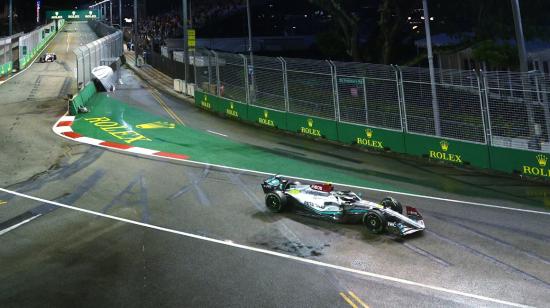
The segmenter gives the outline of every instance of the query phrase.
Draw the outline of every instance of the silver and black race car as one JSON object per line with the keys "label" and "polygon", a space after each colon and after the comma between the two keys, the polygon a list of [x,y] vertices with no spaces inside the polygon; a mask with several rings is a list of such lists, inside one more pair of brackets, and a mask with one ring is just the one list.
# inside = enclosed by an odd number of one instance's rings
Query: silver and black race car
{"label": "silver and black race car", "polygon": [[261,185],[264,192],[266,205],[269,210],[276,213],[281,212],[292,207],[297,212],[304,215],[338,222],[351,223],[363,223],[370,232],[380,234],[386,232],[400,236],[404,236],[425,230],[423,218],[416,208],[406,205],[406,212],[404,216],[402,205],[392,197],[386,197],[380,203],[376,203],[364,200],[358,195],[350,191],[342,191],[334,190],[334,186],[328,183],[320,184],[304,185],[298,182],[293,182],[279,176],[274,176],[265,180]]}
{"label": "silver and black race car", "polygon": [[48,62],[53,62],[57,60],[57,57],[55,53],[46,53],[40,57],[39,62],[43,63]]}

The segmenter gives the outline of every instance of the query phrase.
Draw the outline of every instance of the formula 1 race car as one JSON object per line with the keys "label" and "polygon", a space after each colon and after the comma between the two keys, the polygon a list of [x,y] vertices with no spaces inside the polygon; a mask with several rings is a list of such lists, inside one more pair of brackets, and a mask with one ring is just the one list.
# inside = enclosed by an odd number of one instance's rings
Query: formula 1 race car
{"label": "formula 1 race car", "polygon": [[48,62],[53,62],[57,60],[57,57],[55,53],[46,53],[40,57],[39,62],[43,63]]}
{"label": "formula 1 race car", "polygon": [[266,206],[271,211],[277,213],[291,207],[297,212],[304,215],[338,222],[353,223],[363,223],[370,232],[377,234],[386,232],[400,236],[403,236],[425,230],[423,218],[416,208],[406,205],[406,215],[403,215],[402,205],[392,197],[386,197],[380,203],[376,203],[364,200],[358,195],[350,191],[335,191],[332,184],[320,184],[304,185],[298,182],[293,182],[279,176],[274,176],[265,180],[261,185],[265,195]]}

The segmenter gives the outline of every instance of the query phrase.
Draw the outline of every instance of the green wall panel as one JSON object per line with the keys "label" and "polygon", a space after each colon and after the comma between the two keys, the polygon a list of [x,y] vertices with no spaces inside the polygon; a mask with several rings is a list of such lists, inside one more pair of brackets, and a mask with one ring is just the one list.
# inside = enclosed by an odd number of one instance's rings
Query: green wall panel
{"label": "green wall panel", "polygon": [[413,134],[405,134],[405,145],[407,152],[412,155],[421,156],[434,160],[443,161],[460,165],[470,165],[483,168],[490,168],[489,150],[487,145],[470,143],[447,139]]}
{"label": "green wall panel", "polygon": [[217,97],[218,101],[215,105],[214,109],[218,112],[229,118],[247,120],[247,105],[239,102],[221,97]]}
{"label": "green wall panel", "polygon": [[215,111],[215,106],[218,102],[218,98],[216,96],[204,93],[204,92],[199,91],[195,91],[195,104],[199,107],[206,110],[211,111]]}
{"label": "green wall panel", "polygon": [[404,134],[401,132],[388,130],[365,126],[345,123],[338,123],[338,131],[339,141],[346,144],[356,144],[366,148],[378,150],[390,150],[394,152],[405,153]]}
{"label": "green wall panel", "polygon": [[286,113],[284,112],[258,107],[252,106],[248,106],[248,120],[263,126],[282,129],[286,129],[287,125],[286,124]]}
{"label": "green wall panel", "polygon": [[316,117],[306,116],[289,113],[287,113],[287,130],[290,131],[299,133],[307,136],[320,138],[320,137],[335,141],[338,141],[338,131],[336,121],[318,118]]}
{"label": "green wall panel", "polygon": [[530,176],[543,177],[550,178],[550,154],[521,150],[497,147],[490,147],[490,151],[492,168],[496,170],[512,173],[517,173]]}

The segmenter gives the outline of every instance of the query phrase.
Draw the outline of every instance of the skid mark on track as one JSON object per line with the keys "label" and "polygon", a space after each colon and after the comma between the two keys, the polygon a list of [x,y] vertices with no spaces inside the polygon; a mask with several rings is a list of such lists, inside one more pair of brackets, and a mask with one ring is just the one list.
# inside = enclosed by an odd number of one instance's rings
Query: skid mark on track
{"label": "skid mark on track", "polygon": [[[77,172],[86,168],[94,162],[103,154],[104,150],[96,147],[89,147],[82,157],[68,165],[60,165],[56,163],[46,170],[37,174],[22,182],[10,185],[9,188],[22,193],[25,193],[42,188],[46,184],[52,182],[69,178]],[[8,201],[10,200],[15,196],[8,194],[4,196],[0,196],[0,199]]]}
{"label": "skid mark on track", "polygon": [[543,263],[550,265],[550,260],[536,254],[530,252],[524,249],[502,240],[498,238],[483,232],[461,223],[440,217],[436,214],[434,217],[443,221],[447,223],[455,225],[461,228],[469,231],[480,237],[488,240],[492,242],[511,249],[515,251],[519,252],[525,255],[538,260]]}
{"label": "skid mark on track", "polygon": [[[25,212],[6,221],[0,223],[0,235],[4,234],[33,220],[36,218],[41,217],[58,209],[58,206],[47,203],[41,203],[36,207]],[[78,200],[86,193],[98,183],[105,173],[103,170],[98,170],[87,178],[80,184],[69,194],[67,194],[60,198],[55,199],[56,202],[70,203],[74,204]]]}
{"label": "skid mark on track", "polygon": [[406,243],[402,243],[402,245],[418,254],[446,267],[451,266],[452,264],[441,258],[417,246],[409,243],[404,242]]}
{"label": "skid mark on track", "polygon": [[510,272],[513,272],[523,277],[527,280],[538,282],[543,285],[547,288],[550,288],[550,283],[547,282],[512,265],[506,263],[498,259],[469,246],[456,241],[449,238],[433,231],[425,230],[424,232],[452,245],[459,247],[464,250],[472,254],[480,257],[485,259],[490,262]]}
{"label": "skid mark on track", "polygon": [[168,201],[173,201],[189,191],[193,190],[195,191],[200,204],[206,206],[211,206],[212,203],[200,185],[205,181],[209,174],[210,170],[210,166],[207,165],[202,171],[202,173],[198,176],[192,172],[188,172],[184,167],[183,171],[187,177],[191,179],[191,183],[183,186],[181,189],[166,199],[170,200]]}
{"label": "skid mark on track", "polygon": [[428,214],[435,218],[441,218],[446,219],[450,221],[461,221],[468,222],[476,224],[480,224],[502,230],[532,238],[543,242],[550,243],[550,238],[549,236],[524,230],[506,226],[506,224],[495,224],[488,221],[480,221],[465,217],[460,217],[441,213],[432,211],[426,209],[422,209],[422,214]]}
{"label": "skid mark on track", "polygon": [[[267,217],[268,221],[272,222],[274,227],[277,232],[267,230],[266,234],[262,233],[256,235],[252,240],[256,244],[275,250],[283,251],[295,255],[302,257],[321,256],[321,250],[331,245],[328,244],[320,245],[306,245],[299,237],[282,219],[276,220],[267,214],[267,210],[262,199],[258,198],[256,194],[250,189],[249,185],[245,184],[242,180],[239,173],[235,173],[228,169],[226,174],[233,184],[239,188],[245,196],[261,213]],[[275,236],[279,233],[282,237]]]}
{"label": "skid mark on track", "polygon": [[129,206],[136,202],[121,202],[126,195],[128,198],[134,195],[133,189],[137,186],[139,190],[139,198],[137,203],[141,208],[141,222],[147,223],[150,219],[150,214],[148,206],[148,193],[143,171],[132,179],[128,185],[118,194],[111,200],[111,202],[100,211],[105,214],[109,212],[114,206],[119,205],[124,205],[124,207]]}

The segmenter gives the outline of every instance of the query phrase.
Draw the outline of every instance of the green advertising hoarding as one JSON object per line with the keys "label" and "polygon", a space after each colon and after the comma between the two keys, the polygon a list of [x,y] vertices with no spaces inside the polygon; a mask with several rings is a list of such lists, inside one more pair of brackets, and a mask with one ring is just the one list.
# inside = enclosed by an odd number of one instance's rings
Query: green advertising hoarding
{"label": "green advertising hoarding", "polygon": [[355,124],[341,123],[338,123],[338,131],[339,141],[346,144],[353,144],[370,149],[377,150],[387,150],[400,153],[405,153],[404,136],[403,132],[364,126]]}
{"label": "green advertising hoarding", "polygon": [[324,138],[329,140],[338,141],[338,133],[336,121],[314,117],[295,114],[291,113],[287,113],[287,130],[292,132],[296,132],[306,136],[320,138]]}
{"label": "green advertising hoarding", "polygon": [[512,173],[516,173],[528,176],[541,177],[550,178],[550,164],[548,161],[550,157],[550,154],[525,150],[521,150],[492,146],[490,149],[492,168],[496,170]]}
{"label": "green advertising hoarding", "polygon": [[286,124],[286,112],[278,111],[266,108],[259,107],[253,106],[248,106],[248,120],[262,126],[281,129],[286,129],[287,125]]}
{"label": "green advertising hoarding", "polygon": [[407,153],[428,158],[432,160],[445,162],[460,165],[470,165],[482,168],[491,168],[488,145],[459,141],[446,138],[420,135],[409,133],[405,135],[405,144]]}
{"label": "green advertising hoarding", "polygon": [[46,16],[47,20],[58,20],[63,19],[67,21],[80,21],[95,20],[99,18],[99,10],[95,9],[89,10],[63,10],[55,11],[49,10],[46,12]]}

